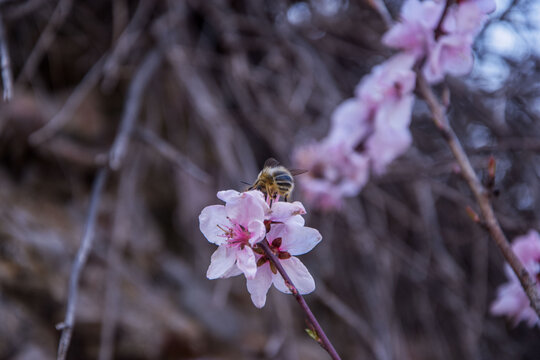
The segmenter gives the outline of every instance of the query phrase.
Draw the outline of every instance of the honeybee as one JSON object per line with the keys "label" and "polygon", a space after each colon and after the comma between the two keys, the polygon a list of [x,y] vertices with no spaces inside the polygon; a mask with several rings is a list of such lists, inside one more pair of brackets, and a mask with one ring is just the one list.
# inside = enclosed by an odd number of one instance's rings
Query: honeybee
{"label": "honeybee", "polygon": [[294,181],[293,177],[307,172],[307,170],[297,170],[299,169],[289,170],[283,166],[281,166],[277,160],[273,158],[270,158],[265,161],[264,166],[260,173],[258,175],[257,179],[254,184],[249,187],[248,190],[258,190],[262,192],[267,196],[269,196],[274,200],[279,196],[283,197],[286,201],[291,194],[294,188]]}

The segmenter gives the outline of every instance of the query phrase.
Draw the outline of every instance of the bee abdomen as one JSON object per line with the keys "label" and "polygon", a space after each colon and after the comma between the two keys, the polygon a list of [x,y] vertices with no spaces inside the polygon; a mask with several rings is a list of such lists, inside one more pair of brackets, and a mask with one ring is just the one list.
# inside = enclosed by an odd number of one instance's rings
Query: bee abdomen
{"label": "bee abdomen", "polygon": [[285,182],[292,183],[293,181],[292,177],[288,174],[284,172],[277,172],[274,177],[277,183],[278,182]]}

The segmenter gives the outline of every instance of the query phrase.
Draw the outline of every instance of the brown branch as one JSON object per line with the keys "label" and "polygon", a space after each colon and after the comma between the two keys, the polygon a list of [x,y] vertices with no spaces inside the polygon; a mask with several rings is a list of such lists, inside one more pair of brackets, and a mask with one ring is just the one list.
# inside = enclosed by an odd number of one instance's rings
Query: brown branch
{"label": "brown branch", "polygon": [[450,125],[445,113],[445,109],[439,101],[423,76],[421,72],[417,72],[417,87],[426,102],[432,113],[433,120],[448,144],[461,169],[461,173],[465,179],[474,196],[479,207],[486,226],[491,236],[518,278],[529,299],[534,310],[540,317],[540,297],[536,287],[536,283],[531,277],[525,267],[512,250],[511,246],[502,230],[494,212],[490,199],[490,194],[484,187],[479,180],[472,166],[468,157],[455,133]]}
{"label": "brown branch", "polygon": [[69,284],[68,300],[65,319],[64,322],[57,325],[57,329],[62,330],[57,356],[57,360],[64,360],[67,354],[73,331],[75,314],[78,292],[78,285],[81,273],[84,266],[89,255],[95,235],[95,227],[100,199],[105,185],[108,174],[108,168],[102,168],[97,174],[93,185],[87,220],[81,243],[75,261],[72,266]]}
{"label": "brown branch", "polygon": [[5,32],[5,28],[3,20],[2,14],[0,14],[0,62],[2,79],[3,87],[3,97],[4,101],[8,101],[12,99],[13,93],[13,80],[9,52],[7,42],[7,38]]}
{"label": "brown branch", "polygon": [[337,360],[341,359],[337,352],[328,338],[301,294],[297,290],[290,278],[275,255],[270,248],[266,239],[265,239],[259,243],[259,244],[269,259],[275,266],[283,278],[286,285],[293,295],[305,313],[313,327],[316,337],[316,339],[323,348],[328,352],[332,359]]}

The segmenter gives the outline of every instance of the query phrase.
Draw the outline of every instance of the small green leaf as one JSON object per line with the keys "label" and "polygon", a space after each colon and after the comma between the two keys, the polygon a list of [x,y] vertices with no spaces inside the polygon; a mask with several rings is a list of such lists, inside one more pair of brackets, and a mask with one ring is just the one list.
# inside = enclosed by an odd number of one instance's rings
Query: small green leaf
{"label": "small green leaf", "polygon": [[320,339],[316,331],[315,331],[311,329],[306,328],[305,330],[308,335],[314,340],[318,342],[320,341]]}

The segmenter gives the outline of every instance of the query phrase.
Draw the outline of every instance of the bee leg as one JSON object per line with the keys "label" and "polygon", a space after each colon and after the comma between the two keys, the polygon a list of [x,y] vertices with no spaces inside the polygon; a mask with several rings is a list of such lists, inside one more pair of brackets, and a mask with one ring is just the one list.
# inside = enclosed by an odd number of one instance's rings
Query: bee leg
{"label": "bee leg", "polygon": [[285,202],[288,202],[288,195],[285,195],[284,198]]}

